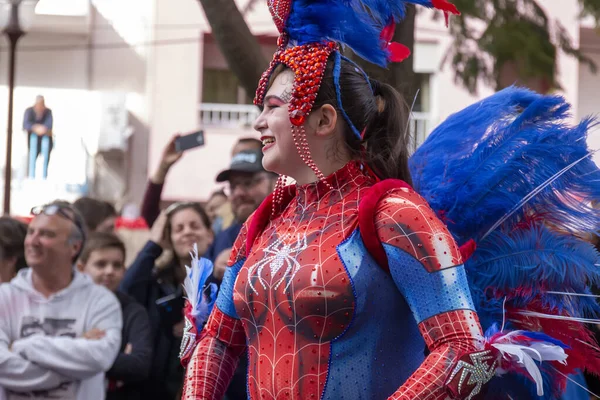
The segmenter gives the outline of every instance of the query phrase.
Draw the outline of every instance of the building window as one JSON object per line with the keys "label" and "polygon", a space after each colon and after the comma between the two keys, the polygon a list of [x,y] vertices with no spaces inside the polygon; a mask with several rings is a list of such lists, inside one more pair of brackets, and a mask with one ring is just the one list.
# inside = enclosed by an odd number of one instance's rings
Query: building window
{"label": "building window", "polygon": [[[428,113],[431,111],[431,91],[430,84],[431,74],[425,73],[416,73],[415,76],[416,82],[416,86],[419,90],[419,93],[415,103],[413,111],[415,112]],[[410,106],[412,103],[412,99],[406,99]]]}
{"label": "building window", "polygon": [[203,102],[208,103],[213,103],[236,104],[238,96],[238,81],[234,74],[230,70],[214,69],[204,69],[203,74],[203,92],[202,94]]}
{"label": "building window", "polygon": [[[411,151],[415,151],[426,139],[431,129],[430,113],[431,111],[431,87],[430,83],[431,79],[431,74],[423,73],[415,73],[415,86],[419,91],[414,103],[409,123],[410,130],[412,135],[411,140]],[[410,107],[413,103],[413,99],[407,99]]]}
{"label": "building window", "polygon": [[232,104],[252,104],[252,99],[245,95],[245,91],[239,86],[238,80],[231,70],[223,69],[217,69],[205,68],[203,71],[203,78],[202,95],[203,103]]}

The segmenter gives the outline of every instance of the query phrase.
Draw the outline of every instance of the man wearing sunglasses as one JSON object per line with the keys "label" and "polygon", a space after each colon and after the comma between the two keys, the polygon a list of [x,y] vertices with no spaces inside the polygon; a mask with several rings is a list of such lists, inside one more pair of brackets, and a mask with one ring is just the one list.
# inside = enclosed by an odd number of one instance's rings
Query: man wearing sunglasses
{"label": "man wearing sunglasses", "polygon": [[91,279],[76,270],[74,264],[85,242],[86,230],[83,220],[70,204],[65,202],[55,202],[32,210],[34,217],[29,226],[25,240],[25,258],[29,268],[24,269],[8,284],[0,285],[0,397],[8,400],[28,398],[70,400],[102,400],[105,396],[104,372],[112,366],[120,347],[122,322],[121,310],[115,295],[105,288],[94,284]]}

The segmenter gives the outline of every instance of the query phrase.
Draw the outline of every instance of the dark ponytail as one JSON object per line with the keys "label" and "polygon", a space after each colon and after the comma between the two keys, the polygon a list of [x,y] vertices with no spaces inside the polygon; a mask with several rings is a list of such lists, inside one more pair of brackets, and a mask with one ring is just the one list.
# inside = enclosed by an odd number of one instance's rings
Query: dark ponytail
{"label": "dark ponytail", "polygon": [[[342,58],[340,68],[340,76],[339,80],[341,107],[339,103],[334,83],[334,58],[329,59],[323,80],[314,107],[317,108],[325,104],[331,104],[337,109],[340,116],[340,121],[346,124],[344,131],[345,143],[353,159],[359,159],[365,161],[381,179],[400,179],[412,185],[408,166],[410,135],[407,128],[408,107],[399,94],[392,86],[372,79],[368,80],[362,71],[350,61]],[[355,131],[365,132],[362,140],[356,136]],[[351,129],[347,119],[354,125],[355,129]]]}

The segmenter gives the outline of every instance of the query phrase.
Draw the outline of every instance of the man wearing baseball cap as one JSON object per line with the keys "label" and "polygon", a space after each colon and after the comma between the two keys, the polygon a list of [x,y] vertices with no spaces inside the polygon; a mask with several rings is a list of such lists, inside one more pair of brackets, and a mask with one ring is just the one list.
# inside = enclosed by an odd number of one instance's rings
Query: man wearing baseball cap
{"label": "man wearing baseball cap", "polygon": [[224,250],[232,247],[243,224],[273,190],[278,176],[265,170],[262,165],[262,150],[256,150],[239,152],[233,156],[229,168],[217,174],[216,182],[229,182],[232,211],[236,221],[216,237],[212,247],[207,252],[205,257],[214,260]]}

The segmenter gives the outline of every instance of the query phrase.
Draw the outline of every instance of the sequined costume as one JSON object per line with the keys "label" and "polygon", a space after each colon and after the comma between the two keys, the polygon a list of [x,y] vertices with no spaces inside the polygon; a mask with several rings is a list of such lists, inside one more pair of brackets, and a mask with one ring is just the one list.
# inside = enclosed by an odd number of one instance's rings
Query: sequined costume
{"label": "sequined costume", "polygon": [[[389,263],[389,273],[377,265],[366,249],[358,228],[359,204],[375,181],[358,163],[352,162],[326,180],[297,188],[295,196],[291,187],[286,191],[287,205],[281,214],[269,222],[253,241],[248,242],[248,230],[256,229],[262,210],[271,209],[268,200],[244,227],[235,247],[216,305],[188,368],[185,398],[220,399],[226,388],[237,357],[246,345],[246,334],[249,348],[249,394],[252,399],[328,399],[391,398],[395,399],[446,398],[445,380],[462,354],[482,348],[482,333],[470,296],[459,250],[447,230],[420,196],[408,188],[393,189],[379,201],[374,211],[377,236],[384,246]],[[423,356],[426,345],[431,354]]]}

